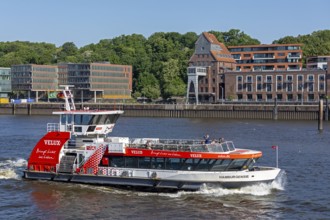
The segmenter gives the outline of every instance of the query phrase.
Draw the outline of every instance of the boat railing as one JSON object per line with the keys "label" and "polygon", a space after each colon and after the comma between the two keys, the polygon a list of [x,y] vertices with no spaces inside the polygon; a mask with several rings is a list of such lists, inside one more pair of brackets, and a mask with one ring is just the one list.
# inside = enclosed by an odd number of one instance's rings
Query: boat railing
{"label": "boat railing", "polygon": [[129,144],[130,149],[131,148],[141,148],[155,150],[179,151],[188,152],[214,152],[212,153],[227,152],[233,151],[236,149],[235,148],[232,141],[225,141],[221,143],[202,144],[200,140],[197,144],[188,144],[193,142],[189,142],[182,144],[181,144],[170,142],[172,144],[157,142],[159,143],[143,144]]}
{"label": "boat railing", "polygon": [[59,123],[47,123],[47,132],[58,131],[60,131],[60,127]]}

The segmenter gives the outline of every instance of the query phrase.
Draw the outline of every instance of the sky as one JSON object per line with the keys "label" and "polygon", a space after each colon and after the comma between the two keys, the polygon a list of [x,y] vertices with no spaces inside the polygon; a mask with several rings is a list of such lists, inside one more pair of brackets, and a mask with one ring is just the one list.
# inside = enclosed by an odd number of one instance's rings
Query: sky
{"label": "sky", "polygon": [[142,34],[147,38],[155,32],[178,32],[182,34],[193,31],[197,34],[211,30],[224,32],[233,29],[238,29],[265,44],[269,44],[273,41],[286,36],[295,36],[308,34],[320,30],[330,29],[330,0],[198,0],[75,0],[0,0],[0,42],[13,41],[48,42],[60,46],[67,42],[72,42],[79,47],[98,42],[103,39],[111,39],[121,35]]}

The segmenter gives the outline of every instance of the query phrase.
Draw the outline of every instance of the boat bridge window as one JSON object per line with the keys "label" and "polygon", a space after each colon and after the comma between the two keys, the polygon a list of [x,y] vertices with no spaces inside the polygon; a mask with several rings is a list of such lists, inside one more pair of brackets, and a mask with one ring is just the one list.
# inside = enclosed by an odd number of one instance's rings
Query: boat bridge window
{"label": "boat bridge window", "polygon": [[109,124],[113,124],[116,122],[120,115],[119,114],[103,115],[92,115],[76,114],[78,115],[74,115],[74,121],[75,125],[98,125]]}
{"label": "boat bridge window", "polygon": [[72,122],[72,115],[70,114],[66,115],[68,114],[64,114],[62,115],[61,116],[61,124],[65,125],[66,124],[71,124]]}

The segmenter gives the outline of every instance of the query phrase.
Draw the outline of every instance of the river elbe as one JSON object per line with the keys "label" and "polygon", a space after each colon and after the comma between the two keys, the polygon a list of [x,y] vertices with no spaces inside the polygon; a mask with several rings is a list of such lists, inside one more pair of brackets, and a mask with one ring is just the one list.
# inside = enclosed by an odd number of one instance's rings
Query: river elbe
{"label": "river elbe", "polygon": [[148,118],[140,118],[120,117],[111,135],[116,136],[174,138],[178,139],[201,138],[208,133],[211,138],[223,137],[227,140],[233,140],[237,148],[249,148],[263,151],[263,157],[258,161],[259,165],[276,166],[276,151],[270,146],[277,145],[279,149],[279,165],[283,170],[275,182],[271,185],[263,185],[231,190],[219,188],[204,188],[196,192],[152,193],[106,187],[42,181],[29,181],[21,178],[31,151],[37,142],[46,133],[46,123],[51,122],[57,122],[57,117],[50,116],[18,116],[0,115],[0,219],[178,219],[308,219],[330,219],[330,122],[324,122],[324,132],[317,131],[317,121],[287,121],[253,120],[198,119]]}

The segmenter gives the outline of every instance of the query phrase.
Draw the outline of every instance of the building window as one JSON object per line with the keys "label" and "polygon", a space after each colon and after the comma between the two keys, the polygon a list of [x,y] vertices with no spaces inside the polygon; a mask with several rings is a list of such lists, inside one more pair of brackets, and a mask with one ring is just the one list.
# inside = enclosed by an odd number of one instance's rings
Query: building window
{"label": "building window", "polygon": [[271,101],[272,99],[272,94],[267,94],[266,98],[267,96],[267,101]]}
{"label": "building window", "polygon": [[308,90],[309,92],[313,92],[314,90],[314,84],[313,83],[309,83],[308,86]]}
{"label": "building window", "polygon": [[293,78],[293,76],[291,75],[287,75],[287,80],[288,82],[292,82]]}
{"label": "building window", "polygon": [[243,87],[242,84],[238,84],[237,90],[240,91],[242,91]]}
{"label": "building window", "polygon": [[258,75],[257,77],[257,81],[260,82],[262,81],[262,76]]}
{"label": "building window", "polygon": [[282,81],[282,76],[280,75],[277,76],[277,81]]}
{"label": "building window", "polygon": [[319,85],[319,89],[320,91],[324,91],[325,87],[324,83],[322,81]]}
{"label": "building window", "polygon": [[293,95],[291,94],[287,94],[287,101],[293,101]]}
{"label": "building window", "polygon": [[325,75],[319,75],[319,81],[324,81],[325,79]]}
{"label": "building window", "polygon": [[242,94],[238,94],[237,97],[238,100],[242,100],[243,99]]}
{"label": "building window", "polygon": [[297,96],[297,100],[300,101],[302,100],[302,94],[298,94]]}
{"label": "building window", "polygon": [[247,97],[248,101],[252,101],[253,100],[252,95],[253,94],[247,94]]}
{"label": "building window", "polygon": [[237,76],[237,80],[238,82],[242,82],[242,76]]}
{"label": "building window", "polygon": [[303,91],[304,87],[304,84],[302,83],[298,83],[298,91]]}
{"label": "building window", "polygon": [[287,92],[292,92],[292,84],[290,83],[288,84],[287,85]]}
{"label": "building window", "polygon": [[303,81],[303,76],[301,75],[296,76],[298,77],[298,81]]}
{"label": "building window", "polygon": [[257,86],[257,91],[262,91],[262,84],[258,83]]}
{"label": "building window", "polygon": [[272,81],[272,76],[268,75],[266,77],[266,81],[267,83],[271,83]]}
{"label": "building window", "polygon": [[262,94],[257,94],[257,99],[258,101],[262,101]]}
{"label": "building window", "polygon": [[313,83],[309,83],[308,86],[308,91],[310,92],[314,92],[314,84]]}
{"label": "building window", "polygon": [[251,84],[247,84],[247,90],[248,92],[252,92],[252,85]]}
{"label": "building window", "polygon": [[308,94],[308,101],[314,101],[314,94]]}
{"label": "building window", "polygon": [[283,97],[282,98],[282,94],[277,94],[277,100],[282,101]]}
{"label": "building window", "polygon": [[282,83],[277,83],[277,91],[281,91],[282,89]]}
{"label": "building window", "polygon": [[285,56],[285,53],[278,53],[278,56]]}
{"label": "building window", "polygon": [[247,80],[248,83],[252,83],[252,76],[247,76],[246,80]]}
{"label": "building window", "polygon": [[312,75],[308,75],[308,80],[309,82],[313,82],[314,80],[314,76]]}
{"label": "building window", "polygon": [[271,92],[272,90],[272,84],[267,84],[266,89],[267,92]]}

